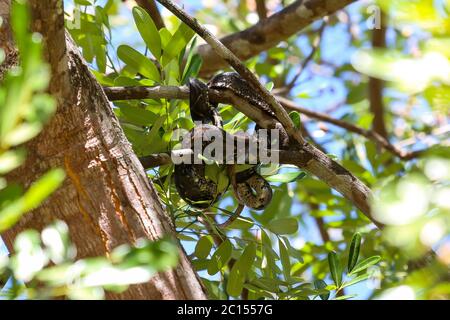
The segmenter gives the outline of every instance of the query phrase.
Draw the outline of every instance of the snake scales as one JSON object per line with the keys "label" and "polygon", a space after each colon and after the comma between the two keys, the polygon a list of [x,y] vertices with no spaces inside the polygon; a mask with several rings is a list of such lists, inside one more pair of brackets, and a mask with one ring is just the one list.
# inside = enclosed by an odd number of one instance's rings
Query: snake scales
{"label": "snake scales", "polygon": [[[223,73],[214,77],[207,85],[196,79],[191,79],[189,83],[190,91],[190,104],[191,116],[194,121],[203,123],[195,127],[189,132],[187,139],[183,139],[183,147],[191,147],[198,138],[202,143],[202,151],[219,136],[225,141],[227,136],[233,141],[240,139],[248,140],[252,138],[248,136],[238,137],[229,134],[222,129],[222,120],[217,111],[217,105],[209,102],[208,90],[212,88],[219,91],[230,91],[269,114],[273,116],[272,112],[251,87],[235,73]],[[205,176],[206,165],[203,161],[199,164],[176,164],[174,174],[176,187],[179,194],[183,199],[194,206],[201,208],[207,208],[219,199],[229,186],[220,191],[216,182]],[[235,195],[240,205],[249,207],[258,210],[264,209],[270,202],[272,198],[272,190],[269,184],[256,170],[256,166],[241,172],[235,173],[235,165],[227,165],[227,169]],[[234,156],[241,151],[234,146]]]}

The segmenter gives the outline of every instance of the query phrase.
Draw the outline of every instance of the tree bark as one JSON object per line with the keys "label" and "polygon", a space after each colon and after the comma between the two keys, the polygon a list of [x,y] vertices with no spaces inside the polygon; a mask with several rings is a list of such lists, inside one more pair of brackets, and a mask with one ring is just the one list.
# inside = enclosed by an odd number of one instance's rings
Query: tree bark
{"label": "tree bark", "polygon": [[[151,182],[148,178],[125,136],[102,89],[88,69],[78,50],[69,37],[64,34],[62,17],[62,0],[32,1],[33,29],[42,32],[47,60],[51,63],[52,77],[49,90],[58,100],[57,112],[39,136],[27,144],[28,156],[25,164],[7,176],[8,181],[14,181],[27,187],[50,168],[62,167],[68,176],[62,186],[38,208],[25,215],[15,227],[2,235],[10,251],[16,234],[28,228],[40,230],[56,219],[64,220],[69,226],[72,241],[77,247],[77,258],[109,254],[114,247],[124,243],[133,244],[139,238],[154,240],[168,234],[174,236],[174,228],[170,218],[165,211]],[[177,268],[154,276],[148,283],[132,286],[122,294],[107,294],[108,299],[206,299],[205,291],[184,251],[180,245],[180,261]],[[10,0],[0,0],[1,15],[9,12],[4,8],[9,7]],[[3,27],[0,31],[0,39],[5,39],[7,30]],[[1,45],[4,49],[11,44],[2,41]]]}

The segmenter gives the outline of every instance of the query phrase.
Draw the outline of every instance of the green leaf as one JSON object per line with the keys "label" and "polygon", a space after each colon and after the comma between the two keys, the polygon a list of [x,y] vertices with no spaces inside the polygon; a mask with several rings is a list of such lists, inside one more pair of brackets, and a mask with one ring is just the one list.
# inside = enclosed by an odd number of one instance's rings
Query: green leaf
{"label": "green leaf", "polygon": [[159,32],[160,35],[162,48],[165,50],[166,47],[170,41],[170,40],[172,37],[172,35],[170,31],[164,27],[160,29]]}
{"label": "green leaf", "polygon": [[230,241],[227,239],[222,243],[214,253],[208,266],[207,270],[209,275],[213,275],[220,271],[228,262],[231,258],[232,251],[233,247]]}
{"label": "green leaf", "polygon": [[379,256],[373,256],[371,257],[366,259],[357,264],[349,274],[350,275],[355,274],[361,271],[366,269],[371,266],[377,264],[381,259],[381,257]]}
{"label": "green leaf", "polygon": [[158,29],[149,15],[145,10],[139,7],[134,7],[132,11],[135,23],[144,41],[149,49],[152,53],[155,58],[159,60],[161,56],[161,38]]}
{"label": "green leaf", "polygon": [[298,223],[297,219],[293,218],[283,218],[279,219],[273,220],[268,223],[267,228],[272,232],[280,235],[285,234],[294,234],[298,229]]}
{"label": "green leaf", "polygon": [[99,71],[99,72],[104,73],[106,72],[106,49],[104,45],[97,45],[95,48],[95,54],[97,67]]}
{"label": "green leaf", "polygon": [[4,137],[4,143],[10,146],[16,146],[25,142],[33,138],[38,135],[42,128],[42,124],[39,122],[25,122],[18,125],[12,130]]}
{"label": "green leaf", "polygon": [[301,124],[301,118],[300,114],[296,111],[293,111],[289,113],[289,116],[293,122],[295,127],[298,129],[300,128]]}
{"label": "green leaf", "polygon": [[242,291],[245,281],[247,274],[251,268],[255,259],[256,255],[256,244],[252,242],[253,243],[248,244],[241,256],[236,262],[233,266],[230,272],[227,284],[227,293],[230,295],[235,297],[240,295]]}
{"label": "green leaf", "polygon": [[227,173],[226,170],[222,170],[219,175],[218,178],[218,180],[217,189],[219,193],[225,192],[229,185],[229,178]]}
{"label": "green leaf", "polygon": [[367,83],[362,83],[357,86],[352,88],[351,87],[349,93],[347,96],[347,103],[350,104],[355,104],[362,101],[362,100],[367,99]]}
{"label": "green leaf", "polygon": [[[321,289],[325,289],[327,286],[326,282],[320,279],[314,281],[314,286],[315,288],[320,290]],[[318,296],[322,299],[320,300],[328,300],[330,295],[330,292],[326,293],[328,294],[322,294]]]}
{"label": "green leaf", "polygon": [[99,23],[104,24],[109,30],[110,26],[107,12],[102,7],[98,6],[96,6],[95,9],[95,15],[97,23]]}
{"label": "green leaf", "polygon": [[274,182],[289,183],[294,181],[301,176],[304,177],[304,172],[300,171],[296,172],[288,172],[276,174],[271,176],[267,176],[265,179],[270,182]]}
{"label": "green leaf", "polygon": [[301,250],[299,250],[293,247],[292,246],[289,241],[287,237],[280,237],[284,242],[288,250],[289,254],[291,257],[296,259],[301,263],[303,263],[304,262]]}
{"label": "green leaf", "polygon": [[361,240],[361,236],[359,233],[355,233],[352,239],[351,244],[349,249],[348,266],[348,272],[351,272],[355,266],[358,260],[360,249]]}
{"label": "green leaf", "polygon": [[14,225],[20,218],[26,212],[34,209],[54,191],[59,187],[65,177],[64,171],[61,169],[53,169],[45,174],[28,189],[24,196],[14,201],[0,211],[0,233],[8,229]]}
{"label": "green leaf", "polygon": [[269,236],[267,234],[262,228],[261,230],[261,234],[262,250],[266,261],[266,265],[263,269],[263,271],[264,275],[271,278],[276,271],[275,270],[276,266],[275,257],[277,257],[276,253],[274,252],[272,247],[272,243]]}
{"label": "green leaf", "polygon": [[27,230],[20,233],[14,240],[14,248],[15,254],[11,259],[11,265],[16,279],[27,282],[33,278],[35,274],[44,268],[48,261],[48,258],[41,247],[40,234],[35,230]]}
{"label": "green leaf", "polygon": [[149,126],[155,123],[159,116],[152,112],[148,110],[143,109],[129,106],[120,106],[120,110],[121,112],[126,118],[128,120],[132,123],[139,126]]}
{"label": "green leaf", "polygon": [[330,252],[328,255],[328,262],[332,278],[337,287],[341,287],[340,286],[342,282],[342,270],[340,265],[339,258],[336,253],[337,252]]}
{"label": "green leaf", "polygon": [[[235,219],[226,229],[230,230],[235,229],[249,229],[254,226],[254,224],[253,220],[248,218],[243,217],[239,217]],[[235,213],[231,212],[230,211],[230,215]]]}
{"label": "green leaf", "polygon": [[207,236],[203,236],[197,243],[197,244],[195,248],[195,255],[200,259],[206,259],[208,256],[210,252],[213,245],[213,243],[211,237]]}
{"label": "green leaf", "polygon": [[162,65],[164,66],[168,64],[172,59],[176,58],[185,47],[194,35],[196,33],[184,23],[181,23],[179,27],[175,33],[165,47],[162,58]]}
{"label": "green leaf", "polygon": [[127,45],[121,45],[117,50],[118,57],[124,62],[129,65],[135,69],[141,74],[147,78],[159,82],[160,80],[160,76],[159,72],[157,68],[152,61],[136,50]]}
{"label": "green leaf", "polygon": [[80,5],[89,6],[87,5],[92,5],[91,1],[89,0],[75,0],[75,3]]}
{"label": "green leaf", "polygon": [[53,169],[45,174],[28,189],[24,196],[24,210],[27,211],[35,209],[45,199],[58,188],[65,178],[65,172],[61,169]]}
{"label": "green leaf", "polygon": [[42,241],[46,247],[46,253],[53,263],[59,264],[68,259],[74,258],[76,252],[74,247],[70,243],[69,229],[66,223],[60,220],[57,220],[48,226],[44,228],[41,234]]}
{"label": "green leaf", "polygon": [[347,295],[336,297],[335,300],[345,300],[356,297],[358,295],[354,294],[350,294],[352,295]]}
{"label": "green leaf", "polygon": [[291,268],[290,257],[286,246],[283,241],[282,242],[280,238],[278,241],[279,246],[281,263],[283,268],[284,279],[289,282],[290,276],[290,272]]}
{"label": "green leaf", "polygon": [[25,159],[25,151],[20,149],[19,150],[3,152],[0,156],[0,174],[5,174],[21,165]]}
{"label": "green leaf", "polygon": [[370,277],[370,274],[363,274],[361,275],[356,277],[347,282],[344,282],[344,285],[343,283],[342,288],[344,288],[366,280]]}
{"label": "green leaf", "polygon": [[266,89],[269,91],[271,91],[273,89],[274,85],[275,84],[271,81],[269,81],[269,82],[265,84]]}
{"label": "green leaf", "polygon": [[102,73],[95,70],[91,70],[91,71],[94,75],[99,83],[104,86],[114,86],[114,80],[110,75],[108,76]]}
{"label": "green leaf", "polygon": [[132,78],[125,76],[119,76],[115,78],[113,84],[115,86],[125,86],[123,87],[132,86],[139,86],[141,85],[139,81],[133,78]]}
{"label": "green leaf", "polygon": [[194,259],[196,260],[192,260],[192,263],[197,272],[198,271],[206,270],[209,264],[210,260],[204,259]]}
{"label": "green leaf", "polygon": [[192,57],[192,59],[189,65],[190,66],[187,66],[186,70],[183,76],[182,83],[183,84],[185,84],[190,77],[196,77],[201,67],[203,61],[200,55],[196,54]]}

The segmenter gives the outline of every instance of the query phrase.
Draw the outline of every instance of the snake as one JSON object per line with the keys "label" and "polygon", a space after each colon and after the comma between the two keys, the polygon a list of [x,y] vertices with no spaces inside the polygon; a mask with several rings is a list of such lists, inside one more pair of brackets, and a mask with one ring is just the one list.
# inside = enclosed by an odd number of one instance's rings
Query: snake
{"label": "snake", "polygon": [[[202,150],[212,142],[214,136],[221,136],[224,142],[228,134],[235,141],[239,139],[247,140],[252,138],[248,136],[236,137],[225,131],[222,126],[222,120],[217,110],[219,104],[210,102],[208,92],[212,88],[220,92],[227,90],[254,105],[274,117],[273,113],[267,105],[261,102],[262,98],[246,82],[235,73],[227,72],[216,75],[206,84],[195,78],[189,79],[189,105],[192,120],[201,123],[193,128],[183,140],[182,147],[190,147],[196,139],[202,139]],[[206,165],[203,161],[199,164],[176,164],[174,171],[175,185],[181,198],[193,206],[199,208],[207,208],[218,201],[229,186],[223,190],[219,190],[215,182],[205,176]],[[226,165],[231,184],[236,198],[241,208],[235,212],[240,212],[244,206],[257,210],[263,210],[272,201],[272,189],[270,185],[257,171],[257,165],[240,172],[235,172],[235,165]],[[237,155],[238,150],[234,149]]]}

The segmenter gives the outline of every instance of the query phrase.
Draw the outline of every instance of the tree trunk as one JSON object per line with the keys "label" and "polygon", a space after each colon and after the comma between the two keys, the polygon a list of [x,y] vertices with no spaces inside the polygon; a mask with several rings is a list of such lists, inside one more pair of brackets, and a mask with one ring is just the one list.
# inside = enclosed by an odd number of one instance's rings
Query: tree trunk
{"label": "tree trunk", "polygon": [[[139,238],[154,240],[168,234],[174,235],[174,226],[159,200],[153,185],[146,175],[124,134],[101,87],[92,75],[70,37],[64,35],[62,13],[55,9],[62,7],[62,1],[54,0],[42,1],[30,1],[33,11],[33,29],[43,34],[46,56],[52,67],[52,80],[50,84],[50,93],[54,94],[58,102],[57,112],[39,136],[27,144],[28,155],[26,163],[7,177],[8,181],[20,183],[27,187],[50,168],[62,167],[68,176],[62,186],[37,209],[25,215],[15,227],[2,235],[8,248],[12,251],[12,243],[18,232],[28,228],[40,230],[57,218],[63,220],[69,225],[71,238],[77,249],[77,258],[109,254],[114,247],[126,243],[133,244]],[[107,294],[108,299],[206,299],[205,292],[181,245],[179,266],[173,270],[155,275],[148,283],[132,286],[123,294]],[[0,0],[0,14],[4,14],[10,0]],[[0,39],[7,39],[7,27],[0,28]],[[8,44],[2,41],[1,46],[9,55]]]}

